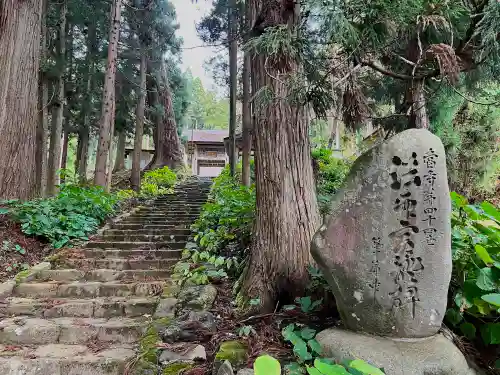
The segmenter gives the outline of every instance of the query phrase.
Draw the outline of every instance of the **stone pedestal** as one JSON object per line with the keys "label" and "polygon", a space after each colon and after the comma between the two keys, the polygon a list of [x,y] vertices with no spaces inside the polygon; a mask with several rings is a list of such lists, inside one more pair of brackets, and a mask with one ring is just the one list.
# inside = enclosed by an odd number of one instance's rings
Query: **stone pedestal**
{"label": "stone pedestal", "polygon": [[387,375],[480,375],[471,368],[463,355],[450,340],[440,334],[435,335],[431,337],[419,339],[393,339],[367,335],[339,329],[329,329],[319,333],[316,338],[323,348],[322,356],[340,361],[357,358],[362,359],[374,366],[383,369]]}

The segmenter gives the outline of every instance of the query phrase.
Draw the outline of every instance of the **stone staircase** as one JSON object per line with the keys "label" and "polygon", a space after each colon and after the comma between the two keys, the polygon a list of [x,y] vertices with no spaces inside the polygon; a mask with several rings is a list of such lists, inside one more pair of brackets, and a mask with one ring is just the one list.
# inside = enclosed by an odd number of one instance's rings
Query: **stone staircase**
{"label": "stone staircase", "polygon": [[99,238],[93,239],[82,249],[69,250],[59,261],[58,265],[38,272],[35,279],[19,283],[14,287],[10,296],[0,301],[0,375],[122,375],[129,360],[135,357],[137,344],[144,332],[159,302],[159,298],[170,274],[169,269],[179,258],[189,235],[190,224],[196,219],[207,197],[211,180],[193,179],[177,187],[174,195],[157,198],[152,205],[140,209],[103,232]]}

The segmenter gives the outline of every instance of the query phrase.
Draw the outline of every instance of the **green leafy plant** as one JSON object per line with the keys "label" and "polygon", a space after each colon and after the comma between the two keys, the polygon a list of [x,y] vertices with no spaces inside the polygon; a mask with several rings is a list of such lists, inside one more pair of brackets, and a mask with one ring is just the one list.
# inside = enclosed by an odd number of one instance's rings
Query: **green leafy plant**
{"label": "green leafy plant", "polygon": [[221,253],[226,248],[228,244],[237,242],[239,249],[244,248],[249,243],[252,225],[255,212],[255,191],[254,187],[247,187],[240,185],[238,181],[230,176],[229,169],[226,167],[218,177],[214,181],[210,195],[209,202],[204,205],[200,216],[192,226],[191,228],[195,235],[195,240],[201,249],[217,255]]}
{"label": "green leafy plant", "polygon": [[315,301],[314,302],[310,296],[305,296],[307,297],[298,297],[295,299],[296,305],[285,305],[283,308],[286,310],[293,310],[299,307],[303,313],[309,313],[314,312],[317,308],[321,306],[323,300],[321,299]]}
{"label": "green leafy plant", "polygon": [[83,187],[75,185],[62,184],[58,194],[54,197],[23,202],[13,202],[10,206],[9,213],[12,219],[21,223],[22,231],[28,235],[32,235],[47,239],[56,249],[65,245],[72,239],[87,239],[88,234],[94,232],[102,222],[114,212],[118,203],[118,199],[115,195],[107,193],[100,187]]}
{"label": "green leafy plant", "polygon": [[318,203],[322,214],[327,214],[330,209],[330,203],[333,196],[339,189],[341,186],[350,169],[350,161],[336,158],[333,155],[332,150],[325,148],[319,148],[312,151],[311,155],[312,155],[314,171],[316,178]]}
{"label": "green leafy plant", "polygon": [[251,335],[256,333],[255,328],[254,330],[253,326],[247,325],[243,325],[245,326],[240,327],[238,331],[238,335],[241,337],[247,337]]}
{"label": "green leafy plant", "polygon": [[446,314],[447,321],[459,332],[469,339],[474,341],[479,333],[485,344],[500,344],[500,286],[500,211],[487,201],[477,205],[468,204],[467,199],[453,192],[451,196],[453,204],[452,225],[453,282],[453,302]]}
{"label": "green leafy plant", "polygon": [[[384,375],[383,371],[369,364],[362,360],[358,359],[346,361],[343,365],[337,364],[330,360],[321,358],[317,358],[309,365],[308,363],[305,367],[295,363],[289,364],[285,366],[286,373],[290,375],[300,375],[304,374],[315,375],[347,375],[351,374],[356,375]],[[262,355],[257,358],[254,363],[254,369],[255,375],[281,375],[281,365],[278,360],[268,355]]]}
{"label": "green leafy plant", "polygon": [[[11,241],[5,240],[2,242],[2,246],[1,249],[3,253],[11,252],[20,254],[21,255],[26,255],[26,251],[23,247],[18,244],[13,244]],[[13,263],[5,264],[4,267],[7,272],[11,272],[15,269],[22,269],[24,270],[29,268],[29,264],[27,263],[23,263],[15,262]]]}
{"label": "green leafy plant", "polygon": [[239,263],[237,259],[233,257],[214,256],[207,251],[199,251],[194,243],[190,249],[184,249],[182,260],[175,265],[172,279],[181,285],[188,280],[198,285],[202,285],[228,278],[228,273],[235,272],[239,267]]}
{"label": "green leafy plant", "polygon": [[281,366],[278,360],[268,355],[262,355],[257,358],[254,363],[254,371],[255,375],[281,375]]}
{"label": "green leafy plant", "polygon": [[293,345],[293,351],[300,363],[303,363],[313,358],[313,354],[320,355],[322,350],[320,345],[314,338],[316,334],[315,330],[305,326],[301,328],[294,324],[290,324],[282,330],[282,335],[285,340],[289,342]]}
{"label": "green leafy plant", "polygon": [[165,195],[172,192],[172,188],[175,184],[177,180],[177,175],[171,170],[166,166],[165,167],[149,171],[145,173],[141,185],[141,191],[140,195],[144,197],[153,197],[161,195]]}
{"label": "green leafy plant", "polygon": [[138,194],[134,191],[129,189],[123,189],[125,190],[120,190],[115,193],[119,201],[130,199],[137,197]]}

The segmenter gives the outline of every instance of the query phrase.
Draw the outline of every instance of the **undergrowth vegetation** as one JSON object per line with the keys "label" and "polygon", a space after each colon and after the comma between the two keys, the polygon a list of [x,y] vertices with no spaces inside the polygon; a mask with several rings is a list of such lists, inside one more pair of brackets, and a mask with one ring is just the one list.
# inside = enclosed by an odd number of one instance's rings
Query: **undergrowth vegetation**
{"label": "undergrowth vegetation", "polygon": [[313,166],[316,179],[317,191],[317,198],[321,214],[324,215],[329,213],[331,200],[342,184],[350,169],[351,163],[347,160],[336,158],[332,155],[332,150],[325,148],[319,148],[312,151]]}
{"label": "undergrowth vegetation", "polygon": [[500,344],[500,211],[493,205],[487,202],[476,205],[470,205],[465,197],[452,193],[453,210],[452,221],[452,236],[453,278],[451,287],[452,299],[446,315],[448,323],[452,326],[462,335],[473,341],[480,337],[485,345]]}
{"label": "undergrowth vegetation", "polygon": [[176,174],[167,167],[159,169],[146,172],[144,176],[141,193],[137,194],[131,190],[122,190],[112,193],[106,192],[103,188],[95,186],[83,186],[76,183],[76,179],[68,175],[64,171],[60,171],[61,176],[65,176],[65,183],[60,185],[58,194],[52,197],[22,202],[15,200],[0,202],[0,214],[8,214],[11,219],[21,224],[21,229],[24,234],[37,237],[49,241],[55,249],[67,245],[72,239],[87,240],[89,234],[94,233],[106,219],[116,213],[122,203],[133,198],[142,198],[146,199],[170,193],[177,180]]}
{"label": "undergrowth vegetation", "polygon": [[94,232],[104,220],[115,212],[119,201],[118,196],[106,192],[100,187],[85,187],[63,183],[57,196],[44,199],[37,199],[25,202],[15,201],[6,202],[9,206],[8,212],[13,220],[20,223],[23,233],[33,236],[41,237],[47,240],[56,248],[60,248],[73,239],[87,239],[88,234]]}
{"label": "undergrowth vegetation", "polygon": [[206,284],[211,281],[223,279],[229,276],[236,277],[241,270],[241,265],[250,240],[252,226],[255,213],[255,186],[247,187],[239,184],[239,172],[235,177],[231,177],[228,165],[214,181],[208,201],[203,207],[199,217],[191,227],[194,237],[194,242],[189,243],[183,254],[183,260],[176,265],[173,276],[181,283],[188,280],[197,284]]}

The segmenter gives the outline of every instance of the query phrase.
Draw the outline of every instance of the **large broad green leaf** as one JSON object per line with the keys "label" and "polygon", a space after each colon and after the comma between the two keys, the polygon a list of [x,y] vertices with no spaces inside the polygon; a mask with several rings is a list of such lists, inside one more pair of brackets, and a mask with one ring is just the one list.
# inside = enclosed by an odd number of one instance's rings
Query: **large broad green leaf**
{"label": "large broad green leaf", "polygon": [[294,345],[293,351],[299,359],[300,361],[304,362],[313,358],[310,352],[308,351],[306,343],[302,340],[300,338],[300,341],[297,341]]}
{"label": "large broad green leaf", "polygon": [[310,339],[312,340],[308,340],[307,344],[311,349],[312,350],[318,354],[321,355],[322,351],[322,348],[318,341],[315,339]]}
{"label": "large broad green leaf", "polygon": [[279,361],[272,357],[268,355],[262,355],[257,358],[254,363],[254,371],[255,375],[281,375],[281,367]]}
{"label": "large broad green leaf", "polygon": [[485,249],[482,245],[476,244],[475,247],[474,247],[477,254],[484,263],[488,266],[494,264],[495,261],[492,259],[486,248]]}
{"label": "large broad green leaf", "polygon": [[500,221],[500,213],[496,207],[492,204],[488,202],[484,201],[486,202],[481,203],[481,207],[487,216],[488,216],[493,220]]}
{"label": "large broad green leaf", "polygon": [[313,367],[307,366],[307,371],[308,375],[323,375],[319,370]]}
{"label": "large broad green leaf", "polygon": [[456,208],[460,208],[465,207],[468,203],[467,199],[463,196],[455,192],[451,192],[450,195],[452,202]]}
{"label": "large broad green leaf", "polygon": [[445,315],[448,322],[454,326],[458,325],[463,319],[463,318],[462,314],[458,310],[454,308],[451,308],[447,310]]}
{"label": "large broad green leaf", "polygon": [[325,375],[347,375],[349,374],[344,367],[340,365],[330,364],[320,359],[315,359],[314,364],[315,368],[319,370],[320,374]]}
{"label": "large broad green leaf", "polygon": [[460,325],[460,329],[465,337],[470,340],[474,340],[476,336],[476,328],[473,324],[468,322],[465,322]]}
{"label": "large broad green leaf", "polygon": [[358,359],[348,362],[348,369],[354,369],[366,375],[384,375],[384,373],[379,369],[369,364],[362,360]]}
{"label": "large broad green leaf", "polygon": [[487,267],[485,268],[480,269],[476,283],[476,284],[479,288],[483,290],[488,291],[496,290],[497,286],[495,276],[492,269]]}
{"label": "large broad green leaf", "polygon": [[500,323],[486,323],[488,324],[484,324],[481,328],[481,335],[483,339],[483,341],[487,344],[494,344],[492,345],[500,344]]}
{"label": "large broad green leaf", "polygon": [[500,307],[500,294],[496,293],[492,293],[494,294],[487,294],[482,296],[481,298],[485,301],[492,305],[497,306],[495,307]]}
{"label": "large broad green leaf", "polygon": [[301,336],[304,340],[308,340],[313,339],[316,333],[316,330],[312,329],[308,327],[304,327],[300,332]]}

